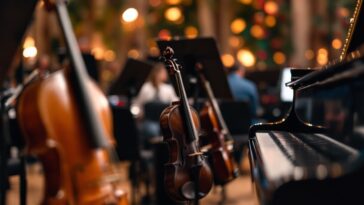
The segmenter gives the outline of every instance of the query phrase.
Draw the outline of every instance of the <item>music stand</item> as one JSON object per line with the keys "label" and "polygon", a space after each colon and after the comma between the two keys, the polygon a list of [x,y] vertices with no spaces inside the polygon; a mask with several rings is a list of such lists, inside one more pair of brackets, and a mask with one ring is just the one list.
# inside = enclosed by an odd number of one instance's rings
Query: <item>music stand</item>
{"label": "music stand", "polygon": [[142,86],[148,77],[150,73],[153,68],[153,65],[149,63],[129,58],[126,63],[122,72],[117,79],[113,84],[109,90],[108,94],[110,95],[127,96],[128,100],[128,104],[130,107],[131,98],[137,96]]}
{"label": "music stand", "polygon": [[[216,98],[219,98],[229,100],[233,99],[230,88],[227,81],[226,75],[215,40],[212,38],[198,38],[194,39],[179,39],[167,41],[163,40],[157,40],[158,46],[161,52],[169,45],[174,51],[174,57],[178,59],[178,63],[182,65],[183,69],[181,70],[184,84],[188,96],[192,97],[195,93],[194,92],[199,86],[195,88],[193,87],[196,81],[198,75],[195,68],[196,63],[201,63],[203,67],[206,78],[211,84],[211,86]],[[203,97],[204,92],[199,92],[197,97]]]}

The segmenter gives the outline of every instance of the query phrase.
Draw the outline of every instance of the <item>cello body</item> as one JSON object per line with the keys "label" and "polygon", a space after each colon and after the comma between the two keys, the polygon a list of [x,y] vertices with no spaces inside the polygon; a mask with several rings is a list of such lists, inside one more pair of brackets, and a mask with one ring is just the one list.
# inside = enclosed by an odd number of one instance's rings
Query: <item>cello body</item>
{"label": "cello body", "polygon": [[[44,205],[101,205],[105,204],[128,205],[126,194],[113,182],[110,179],[114,177],[113,168],[111,164],[111,157],[106,148],[93,148],[88,142],[87,131],[82,122],[85,120],[79,112],[80,108],[76,102],[77,97],[73,89],[69,70],[62,70],[54,73],[47,78],[39,80],[28,85],[24,90],[17,102],[17,111],[19,123],[25,138],[28,153],[37,156],[43,166],[45,181]],[[87,79],[86,87],[92,97],[93,103],[99,106],[94,106],[96,114],[101,120],[108,141],[113,145],[111,112],[109,108],[107,100],[103,94],[91,80]]]}
{"label": "cello body", "polygon": [[218,119],[215,116],[211,106],[207,105],[200,111],[201,126],[203,129],[206,136],[203,136],[204,140],[202,141],[208,142],[207,150],[205,151],[209,156],[209,163],[211,167],[214,177],[214,183],[217,185],[223,185],[233,180],[239,175],[237,167],[234,160],[232,156],[233,148],[233,141],[225,141],[225,137],[222,130],[219,127]]}
{"label": "cello body", "polygon": [[[212,174],[208,165],[205,161],[201,161],[201,167],[196,174],[199,181],[195,182],[191,168],[196,162],[196,158],[202,156],[192,155],[188,155],[193,151],[188,149],[188,143],[182,117],[180,111],[180,102],[174,102],[171,106],[167,107],[161,114],[160,120],[161,130],[163,134],[163,141],[168,144],[169,152],[169,159],[164,168],[165,170],[165,189],[169,196],[176,201],[183,201],[195,199],[195,183],[198,183],[199,195],[197,198],[203,198],[210,190],[212,186]],[[196,128],[199,130],[200,124],[197,112],[191,108],[192,116],[192,120]]]}

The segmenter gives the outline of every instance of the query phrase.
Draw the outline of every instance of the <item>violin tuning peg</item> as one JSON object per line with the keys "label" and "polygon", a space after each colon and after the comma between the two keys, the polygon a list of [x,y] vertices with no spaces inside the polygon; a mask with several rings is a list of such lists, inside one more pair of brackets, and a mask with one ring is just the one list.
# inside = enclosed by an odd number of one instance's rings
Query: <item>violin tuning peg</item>
{"label": "violin tuning peg", "polygon": [[173,57],[174,53],[174,51],[171,47],[167,46],[165,50],[163,52],[163,56],[168,59],[171,59]]}

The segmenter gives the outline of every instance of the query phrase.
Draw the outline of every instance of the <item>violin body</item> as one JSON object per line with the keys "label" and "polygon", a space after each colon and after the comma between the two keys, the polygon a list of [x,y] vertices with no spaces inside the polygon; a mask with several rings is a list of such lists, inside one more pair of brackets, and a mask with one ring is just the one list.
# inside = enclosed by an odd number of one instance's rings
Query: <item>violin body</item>
{"label": "violin body", "polygon": [[[69,70],[61,70],[53,74],[49,77],[35,82],[27,86],[19,98],[17,104],[17,112],[20,126],[23,132],[27,146],[27,152],[38,157],[43,167],[45,176],[45,191],[43,204],[48,205],[102,205],[107,204],[124,205],[128,205],[126,194],[108,179],[108,175],[112,173],[111,158],[108,151],[104,148],[93,149],[88,142],[87,136],[87,132],[82,122],[85,120],[79,112],[80,109],[76,102],[77,97],[74,91],[71,87],[72,83]],[[108,106],[107,100],[103,94],[91,80],[87,79],[87,90],[91,94],[97,115],[101,120],[102,126],[105,130],[107,139],[111,144],[115,143],[112,137],[112,125],[111,112]]]}
{"label": "violin body", "polygon": [[232,155],[233,149],[233,141],[225,141],[225,137],[223,131],[219,127],[218,119],[215,116],[213,111],[211,107],[207,104],[200,112],[201,126],[205,136],[203,136],[201,141],[205,142],[201,147],[208,147],[207,150],[203,150],[208,154],[209,163],[213,172],[214,179],[214,183],[218,185],[223,185],[235,179],[238,175],[238,170],[236,164],[233,159]]}
{"label": "violin body", "polygon": [[[195,199],[195,189],[194,174],[198,175],[198,198],[201,198],[208,194],[212,186],[212,173],[208,165],[205,161],[201,160],[201,166],[197,173],[193,173],[193,166],[201,155],[188,155],[192,150],[188,150],[186,133],[183,122],[184,122],[180,112],[180,102],[174,102],[171,106],[167,107],[162,113],[160,119],[161,130],[163,134],[163,141],[168,144],[169,152],[169,160],[165,165],[165,188],[168,195],[176,201],[183,201]],[[197,112],[191,108],[192,120],[196,128],[199,130],[200,124]]]}

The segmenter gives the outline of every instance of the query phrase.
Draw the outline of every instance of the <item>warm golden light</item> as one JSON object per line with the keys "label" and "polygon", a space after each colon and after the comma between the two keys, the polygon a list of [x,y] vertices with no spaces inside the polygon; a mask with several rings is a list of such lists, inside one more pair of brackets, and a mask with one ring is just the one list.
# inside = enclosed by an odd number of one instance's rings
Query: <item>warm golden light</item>
{"label": "warm golden light", "polygon": [[235,34],[238,34],[245,30],[246,26],[246,21],[245,23],[244,19],[238,18],[239,19],[235,19],[231,24],[230,27],[231,31]]}
{"label": "warm golden light", "polygon": [[275,52],[273,56],[273,59],[275,63],[280,65],[285,63],[286,61],[286,57],[284,53],[280,52]]}
{"label": "warm golden light", "polygon": [[35,46],[35,42],[33,38],[31,37],[27,37],[24,42],[23,47],[23,53],[22,53],[25,58],[33,58],[37,56],[37,48]]}
{"label": "warm golden light", "polygon": [[198,35],[198,31],[196,27],[192,26],[188,26],[187,28],[186,26],[184,33],[185,31],[185,36],[188,38],[196,38]]}
{"label": "warm golden light", "polygon": [[106,50],[108,51],[104,52],[104,60],[109,62],[114,61],[116,56],[115,57],[115,52],[111,50]]}
{"label": "warm golden light", "polygon": [[99,47],[96,47],[92,49],[91,52],[93,56],[94,54],[94,57],[98,60],[102,60],[104,56],[104,51],[103,49]]}
{"label": "warm golden light", "polygon": [[233,48],[237,48],[241,46],[242,46],[243,42],[244,41],[240,38],[236,36],[232,36],[229,38],[229,42],[230,46],[235,47]]}
{"label": "warm golden light", "polygon": [[250,32],[252,36],[258,39],[260,39],[264,38],[265,33],[263,28],[259,25],[255,25],[251,28]]}
{"label": "warm golden light", "polygon": [[276,24],[276,18],[274,16],[268,15],[265,19],[265,24],[269,27],[274,27]]}
{"label": "warm golden light", "polygon": [[319,65],[323,65],[327,64],[328,60],[328,53],[327,49],[323,48],[321,48],[318,50],[318,54],[316,59]]}
{"label": "warm golden light", "polygon": [[176,5],[181,3],[181,0],[166,0],[166,3],[170,5]]}
{"label": "warm golden light", "polygon": [[138,18],[138,14],[139,15],[137,10],[134,8],[129,8],[125,10],[122,15],[122,20],[125,22],[129,23],[134,21]]}
{"label": "warm golden light", "polygon": [[313,55],[315,55],[313,50],[310,49],[305,51],[305,55],[306,59],[311,60],[316,56]]}
{"label": "warm golden light", "polygon": [[172,7],[168,9],[165,12],[165,18],[170,21],[175,22],[176,22],[182,18],[182,12],[180,8],[176,7]]}
{"label": "warm golden light", "polygon": [[28,47],[23,50],[23,56],[26,58],[32,58],[36,57],[37,53],[37,48],[33,46],[29,47]]}
{"label": "warm golden light", "polygon": [[272,1],[267,1],[264,6],[264,8],[265,12],[271,15],[275,15],[278,12],[279,8],[276,2]]}
{"label": "warm golden light", "polygon": [[221,58],[222,62],[225,67],[231,67],[235,64],[235,60],[234,57],[230,54],[225,54],[221,56]]}
{"label": "warm golden light", "polygon": [[135,49],[132,49],[128,51],[128,57],[136,59],[140,57],[140,55],[139,51]]}
{"label": "warm golden light", "polygon": [[243,4],[246,4],[247,5],[252,3],[252,0],[240,0],[239,2]]}
{"label": "warm golden light", "polygon": [[160,39],[165,40],[169,40],[171,39],[171,35],[169,30],[165,29],[163,29],[159,31],[158,36]]}
{"label": "warm golden light", "polygon": [[333,40],[332,43],[332,47],[335,49],[340,49],[342,46],[342,41],[339,39],[337,38]]}
{"label": "warm golden light", "polygon": [[154,46],[152,47],[150,47],[149,52],[151,56],[159,56],[160,54],[160,52],[158,48]]}
{"label": "warm golden light", "polygon": [[237,54],[237,58],[242,64],[243,65],[246,67],[250,67],[254,66],[256,61],[255,57],[251,51],[244,49],[240,49],[242,50],[239,50]]}

